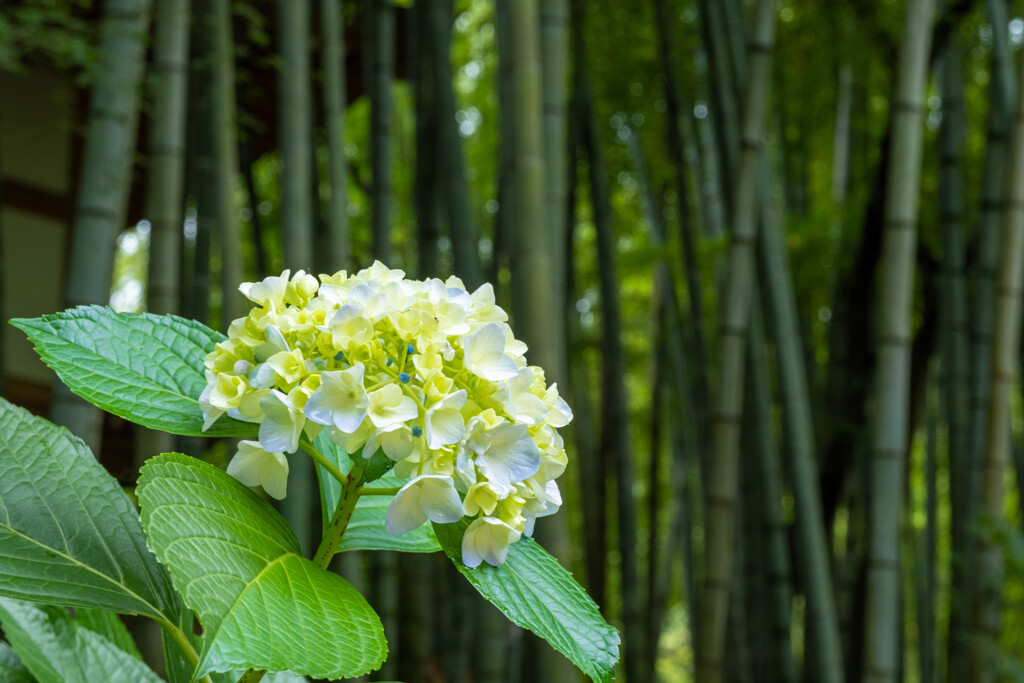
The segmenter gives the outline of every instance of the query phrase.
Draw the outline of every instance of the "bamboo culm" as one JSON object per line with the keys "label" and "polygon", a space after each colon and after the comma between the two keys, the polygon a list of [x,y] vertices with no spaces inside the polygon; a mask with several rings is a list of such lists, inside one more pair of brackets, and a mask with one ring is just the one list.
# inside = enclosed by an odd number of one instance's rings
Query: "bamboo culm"
{"label": "bamboo culm", "polygon": [[763,152],[764,110],[776,16],[775,2],[760,0],[758,4],[745,92],[741,151],[733,184],[733,226],[724,283],[719,335],[720,352],[718,393],[713,418],[713,455],[708,481],[706,531],[706,569],[700,613],[701,647],[697,655],[697,680],[701,683],[720,683],[724,680],[725,646],[730,581],[732,576],[735,520],[734,510],[738,477],[739,423],[742,409],[745,357],[744,353],[749,317],[754,259],[753,248],[757,224],[757,173],[760,156]]}
{"label": "bamboo culm", "polygon": [[320,4],[320,20],[323,43],[322,53],[324,117],[328,149],[330,196],[327,215],[327,248],[330,272],[351,267],[351,248],[348,221],[348,180],[347,159],[344,151],[345,143],[345,129],[346,82],[344,29],[341,11],[341,0],[322,0]]}
{"label": "bamboo culm", "polygon": [[[967,557],[970,542],[968,509],[972,468],[970,462],[970,378],[967,298],[964,239],[965,225],[965,184],[963,174],[963,152],[965,131],[963,67],[961,53],[954,40],[943,55],[940,73],[943,114],[939,134],[939,224],[942,241],[941,293],[944,304],[939,309],[941,368],[940,378],[948,436],[948,463],[950,474],[952,553],[955,558]],[[964,578],[964,564],[955,560],[952,564],[952,596],[949,644],[951,667],[955,658],[953,652],[958,651],[957,658],[962,658],[963,626],[967,623]]]}
{"label": "bamboo culm", "polygon": [[642,638],[638,563],[636,555],[637,529],[637,513],[633,490],[632,451],[624,381],[625,371],[621,334],[621,329],[609,184],[597,127],[594,120],[593,101],[583,39],[583,3],[577,3],[573,8],[575,58],[580,102],[579,113],[586,152],[594,223],[597,236],[597,260],[601,274],[601,316],[603,343],[602,424],[602,444],[611,459],[617,493],[618,547],[621,559],[621,575],[620,586],[624,628],[624,658],[627,680],[642,681],[645,644]]}
{"label": "bamboo culm", "polygon": [[387,0],[369,0],[366,4],[368,33],[370,37],[369,63],[370,137],[370,156],[372,177],[371,200],[372,247],[374,257],[387,264],[390,260],[391,203],[393,194],[390,143],[392,132],[393,106],[391,88],[394,70],[394,9]]}
{"label": "bamboo culm", "polygon": [[[311,7],[308,0],[279,0],[279,12],[282,61],[280,80],[282,175],[282,205],[281,212],[284,267],[295,271],[313,269],[313,209],[310,189],[312,184],[312,150],[309,27]],[[295,530],[305,552],[310,553],[314,547],[312,517],[309,502],[316,499],[316,485],[311,460],[307,458],[293,458],[290,463],[289,480],[289,495],[282,504],[282,513]]]}
{"label": "bamboo culm", "polygon": [[[65,302],[68,307],[91,304],[105,305],[109,302],[116,237],[123,224],[130,185],[129,176],[135,145],[139,100],[139,86],[143,75],[150,10],[150,0],[111,0],[105,4],[100,31],[98,64],[88,117],[88,127],[72,235],[70,269],[65,290]],[[93,452],[99,456],[102,434],[102,412],[73,395],[61,381],[55,379],[51,418],[84,440]]]}
{"label": "bamboo culm", "polygon": [[892,131],[878,297],[877,371],[877,388],[869,522],[863,683],[894,683],[899,676],[900,626],[900,521],[903,508],[904,468],[908,438],[910,375],[910,330],[914,280],[925,83],[934,4],[933,0],[912,0],[907,3],[907,15],[897,68],[897,83],[891,111]]}
{"label": "bamboo culm", "polygon": [[[1010,158],[1009,186],[1005,212],[1005,227],[1000,241],[1001,255],[997,283],[996,307],[994,321],[985,454],[978,512],[998,520],[1004,516],[1003,504],[1005,471],[1012,455],[1012,432],[1010,410],[1010,394],[1018,364],[1022,301],[1021,289],[1024,284],[1024,96],[1024,88],[1019,87]],[[991,538],[981,539],[976,557],[975,579],[978,590],[973,611],[973,632],[986,638],[998,640],[1002,587],[1002,550]],[[970,682],[987,683],[995,680],[995,667],[987,650],[978,645],[971,649]]]}
{"label": "bamboo culm", "polygon": [[844,680],[841,638],[833,588],[830,554],[823,522],[811,404],[796,302],[786,247],[786,235],[771,205],[767,159],[761,158],[761,229],[757,238],[759,273],[766,310],[770,313],[770,327],[775,344],[786,448],[787,465],[794,499],[797,555],[804,570],[806,604],[805,627],[815,646],[805,656],[805,666],[822,682],[840,683]]}

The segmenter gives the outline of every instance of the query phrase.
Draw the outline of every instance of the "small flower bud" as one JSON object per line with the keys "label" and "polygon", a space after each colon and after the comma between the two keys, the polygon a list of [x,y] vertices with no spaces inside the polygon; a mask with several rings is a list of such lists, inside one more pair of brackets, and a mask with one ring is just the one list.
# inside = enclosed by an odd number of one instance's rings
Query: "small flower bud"
{"label": "small flower bud", "polygon": [[419,426],[413,426],[411,431],[413,436],[418,438],[418,437],[422,436],[423,431],[421,427]]}
{"label": "small flower bud", "polygon": [[407,354],[413,354],[415,351],[414,347],[412,344],[408,344],[406,348]]}
{"label": "small flower bud", "polygon": [[402,372],[401,374],[400,372],[399,378],[400,382],[408,384],[411,378],[410,374],[406,372]]}
{"label": "small flower bud", "polygon": [[233,366],[233,370],[235,374],[242,375],[247,374],[250,368],[250,363],[245,360],[240,360],[235,362]]}

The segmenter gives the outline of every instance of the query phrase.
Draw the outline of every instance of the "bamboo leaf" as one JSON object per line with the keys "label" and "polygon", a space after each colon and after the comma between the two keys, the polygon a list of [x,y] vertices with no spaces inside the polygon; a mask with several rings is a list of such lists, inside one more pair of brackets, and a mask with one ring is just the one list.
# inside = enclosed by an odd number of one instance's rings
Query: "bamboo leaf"
{"label": "bamboo leaf", "polygon": [[619,658],[619,633],[602,618],[597,606],[566,569],[530,537],[524,537],[510,546],[506,562],[497,568],[485,564],[476,568],[466,567],[462,561],[461,543],[469,521],[465,520],[451,524],[434,524],[434,530],[443,550],[456,567],[480,593],[516,624],[533,632],[546,640],[593,680],[601,682],[611,681],[614,676],[614,667]]}
{"label": "bamboo leaf", "polygon": [[87,683],[98,681],[113,683],[159,683],[161,679],[140,660],[124,651],[99,634],[77,623],[65,610],[51,607],[45,608],[26,602],[0,597],[0,622],[15,651],[25,666],[40,683]]}
{"label": "bamboo leaf", "polygon": [[254,436],[258,426],[222,416],[207,432],[201,431],[204,419],[197,400],[205,387],[204,358],[224,336],[200,323],[169,315],[117,313],[105,307],[87,306],[33,319],[15,319],[10,322],[26,333],[43,360],[73,392],[106,411],[150,428],[188,436]]}
{"label": "bamboo leaf", "polygon": [[144,528],[157,555],[167,565],[188,606],[195,609],[206,634],[196,678],[210,672],[250,667],[272,671],[290,671],[318,678],[355,677],[380,666],[388,652],[380,620],[359,592],[344,579],[304,559],[294,532],[277,512],[237,480],[211,465],[184,455],[171,453],[154,457],[144,466],[137,490]]}
{"label": "bamboo leaf", "polygon": [[95,459],[83,442],[65,430],[0,399],[0,595],[51,604],[104,609],[121,613],[137,613],[167,620],[176,613],[178,603],[168,574],[148,549],[136,509],[118,484]]}

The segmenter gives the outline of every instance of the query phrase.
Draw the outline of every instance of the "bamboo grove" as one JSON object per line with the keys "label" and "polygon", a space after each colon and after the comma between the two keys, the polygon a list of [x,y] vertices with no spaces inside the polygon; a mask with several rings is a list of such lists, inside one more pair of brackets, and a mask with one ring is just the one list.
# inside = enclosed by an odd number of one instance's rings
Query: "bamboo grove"
{"label": "bamboo grove", "polygon": [[[540,522],[535,535],[576,575],[623,635],[620,681],[966,683],[1024,680],[1024,420],[1019,372],[1024,258],[1024,8],[1005,0],[907,0],[899,2],[780,0],[278,0],[117,0],[44,3],[16,0],[0,11],[0,68],[88,81],[89,105],[79,113],[80,156],[63,305],[107,304],[128,273],[146,292],[128,307],[195,317],[221,329],[244,311],[233,284],[287,268],[326,272],[382,261],[418,277],[459,275],[471,289],[490,281],[516,332],[573,407],[563,514]],[[341,571],[368,592],[384,623],[393,656],[368,680],[509,682],[577,680],[575,670],[544,643],[508,625],[437,557],[364,552],[338,556]],[[101,416],[55,384],[51,414],[106,457]],[[294,467],[282,511],[312,548],[314,472]],[[139,431],[133,433],[136,460],[175,449],[223,463],[229,446]],[[126,251],[118,233],[128,231],[147,248]],[[19,238],[7,231],[1,255],[11,259]],[[22,285],[2,280],[8,298]]]}

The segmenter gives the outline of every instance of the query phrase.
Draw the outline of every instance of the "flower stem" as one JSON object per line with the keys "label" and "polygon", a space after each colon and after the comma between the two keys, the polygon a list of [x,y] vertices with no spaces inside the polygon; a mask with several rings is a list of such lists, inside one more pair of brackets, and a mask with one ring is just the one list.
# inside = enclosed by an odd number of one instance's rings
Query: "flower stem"
{"label": "flower stem", "polygon": [[[346,530],[362,491],[360,482],[367,463],[364,458],[354,458],[353,465],[348,476],[341,475],[343,487],[337,506],[322,540],[314,556],[313,562],[322,569],[326,569],[331,560],[340,541]],[[237,683],[258,683],[263,677],[266,671],[250,669],[239,679]],[[317,450],[311,447],[312,452]]]}
{"label": "flower stem", "polygon": [[366,461],[362,458],[353,458],[353,465],[342,491],[338,504],[322,540],[313,559],[314,563],[322,568],[326,569],[350,521],[360,494],[360,481],[366,466]]}
{"label": "flower stem", "polygon": [[[188,660],[193,669],[199,665],[199,657],[192,643],[181,628],[169,621],[158,619],[157,622],[160,626],[174,641],[179,647]],[[199,680],[205,683],[212,683],[212,680],[208,674]]]}
{"label": "flower stem", "polygon": [[320,465],[335,479],[344,486],[348,484],[348,477],[344,474],[320,452],[316,448],[311,442],[304,438],[300,440],[300,446],[316,463]]}
{"label": "flower stem", "polygon": [[358,490],[359,495],[395,495],[400,489],[400,487],[374,488],[360,487]]}

